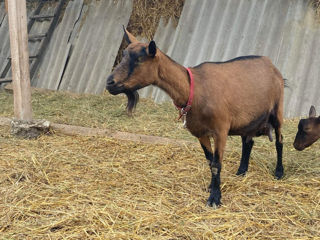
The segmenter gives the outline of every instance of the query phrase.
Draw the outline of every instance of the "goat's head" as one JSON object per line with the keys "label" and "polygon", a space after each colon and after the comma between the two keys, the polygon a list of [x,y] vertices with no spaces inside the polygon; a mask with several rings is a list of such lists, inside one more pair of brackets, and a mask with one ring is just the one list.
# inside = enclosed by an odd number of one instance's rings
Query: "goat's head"
{"label": "goat's head", "polygon": [[320,137],[320,116],[316,118],[316,111],[314,106],[311,106],[309,113],[309,118],[305,119],[301,119],[298,125],[298,131],[295,138],[294,145],[295,149],[301,151],[308,147],[318,140]]}
{"label": "goat's head", "polygon": [[152,41],[148,44],[142,43],[137,40],[134,36],[125,29],[124,29],[126,41],[129,43],[128,47],[124,50],[122,59],[120,63],[116,66],[114,70],[107,79],[107,83],[106,88],[111,94],[116,95],[121,93],[125,93],[128,98],[128,102],[127,109],[129,114],[131,114],[133,109],[137,103],[139,96],[137,90],[144,87],[154,83],[157,78],[158,74],[157,63],[158,65],[157,51],[156,42]]}

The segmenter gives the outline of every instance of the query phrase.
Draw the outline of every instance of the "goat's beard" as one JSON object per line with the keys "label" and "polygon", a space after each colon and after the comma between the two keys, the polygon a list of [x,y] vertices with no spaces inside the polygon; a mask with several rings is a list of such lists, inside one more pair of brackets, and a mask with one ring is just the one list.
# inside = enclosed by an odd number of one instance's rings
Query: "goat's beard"
{"label": "goat's beard", "polygon": [[139,100],[139,95],[137,91],[135,90],[136,91],[129,90],[127,90],[123,92],[126,94],[126,95],[128,99],[127,108],[126,106],[127,112],[127,114],[130,116],[132,116],[132,113],[136,106]]}

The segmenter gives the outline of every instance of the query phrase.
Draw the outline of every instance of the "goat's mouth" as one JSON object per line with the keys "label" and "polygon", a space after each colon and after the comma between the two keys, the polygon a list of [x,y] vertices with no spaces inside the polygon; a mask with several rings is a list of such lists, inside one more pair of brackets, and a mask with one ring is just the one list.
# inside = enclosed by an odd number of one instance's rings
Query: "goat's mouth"
{"label": "goat's mouth", "polygon": [[114,84],[110,85],[106,85],[108,86],[106,87],[110,94],[115,95],[117,95],[121,93],[124,93],[126,89],[125,88],[122,84],[118,85],[120,84]]}

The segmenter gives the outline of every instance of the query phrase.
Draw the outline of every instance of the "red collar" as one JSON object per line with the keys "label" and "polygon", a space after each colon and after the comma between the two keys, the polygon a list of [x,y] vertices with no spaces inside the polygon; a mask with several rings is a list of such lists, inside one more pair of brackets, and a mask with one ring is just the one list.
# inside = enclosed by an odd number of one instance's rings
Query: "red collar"
{"label": "red collar", "polygon": [[178,120],[183,116],[188,115],[186,114],[190,111],[193,99],[194,91],[194,80],[193,75],[190,69],[191,68],[186,68],[187,71],[190,79],[190,88],[189,97],[186,106],[182,107],[179,107],[179,106],[175,104],[175,106],[179,109],[180,113]]}

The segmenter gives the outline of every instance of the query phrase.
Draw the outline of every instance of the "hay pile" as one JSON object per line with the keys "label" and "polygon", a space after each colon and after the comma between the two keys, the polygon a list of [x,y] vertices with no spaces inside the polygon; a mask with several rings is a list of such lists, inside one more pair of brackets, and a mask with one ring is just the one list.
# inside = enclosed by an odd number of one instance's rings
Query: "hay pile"
{"label": "hay pile", "polygon": [[128,30],[132,32],[134,35],[144,37],[150,40],[152,39],[158,26],[161,17],[167,20],[171,19],[177,24],[184,5],[184,0],[162,0],[164,1],[150,0],[147,1],[143,0],[133,0],[133,10],[129,20],[128,26]]}
{"label": "hay pile", "polygon": [[319,17],[320,15],[320,0],[311,0],[311,3],[316,12]]}
{"label": "hay pile", "polygon": [[[154,0],[133,0],[133,9],[128,23],[127,30],[131,32],[135,36],[146,39],[151,40],[153,39],[155,33],[161,18],[163,18],[167,21],[171,18],[176,25],[177,25],[182,11],[185,0],[164,0],[160,1]],[[115,61],[114,66],[118,65],[121,60],[123,51],[127,46],[127,42],[123,39],[120,47]]]}
{"label": "hay pile", "polygon": [[0,126],[0,239],[317,239],[320,235],[320,142],[304,152],[293,151],[292,144],[297,121],[287,121],[284,134],[286,142],[284,152],[285,178],[277,182],[271,175],[275,166],[275,157],[274,144],[262,138],[257,139],[248,173],[244,178],[235,176],[240,156],[240,142],[238,138],[229,138],[222,173],[222,207],[216,210],[206,207],[205,203],[208,196],[206,189],[210,179],[210,172],[201,149],[197,143],[192,146],[159,146],[117,141],[108,138],[90,137],[44,136],[34,141],[21,140],[10,137],[8,128]]}

